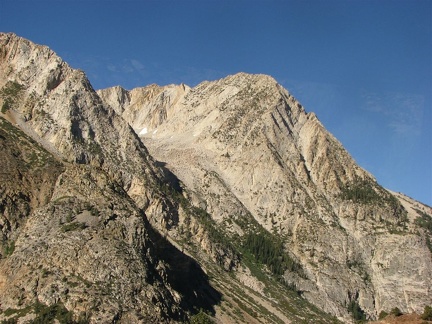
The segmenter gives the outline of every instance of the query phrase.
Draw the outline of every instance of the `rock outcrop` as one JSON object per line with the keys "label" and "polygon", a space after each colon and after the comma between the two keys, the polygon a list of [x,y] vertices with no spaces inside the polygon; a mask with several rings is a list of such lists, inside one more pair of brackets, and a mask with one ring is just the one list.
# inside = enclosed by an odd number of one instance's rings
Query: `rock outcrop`
{"label": "rock outcrop", "polygon": [[72,68],[47,47],[38,45],[12,34],[0,34],[0,149],[3,165],[0,177],[0,320],[43,321],[106,323],[178,322],[212,316],[219,322],[295,322],[333,323],[340,319],[349,323],[354,314],[374,319],[382,311],[397,307],[404,312],[419,312],[432,303],[431,208],[400,194],[383,189],[368,172],[359,167],[342,146],[323,126],[313,113],[309,113],[270,76],[240,73],[214,82],[206,81],[192,88],[185,85],[151,86],[129,90],[118,87],[95,91],[83,72]]}
{"label": "rock outcrop", "polygon": [[151,86],[128,91],[117,88],[98,91],[100,97],[122,115],[142,139],[154,158],[164,163],[169,170],[176,175],[190,192],[195,205],[205,209],[229,237],[247,235],[248,229],[238,215],[249,215],[270,233],[282,238],[286,249],[302,266],[305,276],[301,277],[294,273],[285,272],[285,280],[297,288],[305,298],[326,311],[346,320],[348,304],[355,303],[372,319],[382,311],[397,307],[406,312],[421,312],[424,306],[432,303],[432,267],[431,252],[426,243],[431,234],[418,227],[415,219],[423,213],[431,214],[431,208],[417,203],[419,212],[408,218],[407,209],[411,208],[396,195],[379,186],[373,176],[357,165],[340,143],[326,130],[313,113],[307,113],[298,101],[269,76],[240,73],[214,82],[204,82],[193,88],[172,85],[164,87]]}
{"label": "rock outcrop", "polygon": [[[0,34],[0,102],[2,109],[0,124],[0,148],[4,167],[1,176],[0,205],[1,251],[0,268],[0,305],[2,319],[22,317],[44,321],[52,320],[42,316],[59,313],[81,321],[99,323],[120,321],[125,323],[138,322],[184,320],[199,307],[209,310],[220,296],[209,284],[207,277],[194,260],[177,250],[149,224],[144,210],[154,205],[163,205],[166,213],[170,212],[169,206],[163,203],[168,200],[159,189],[163,174],[132,129],[110,108],[104,105],[82,72],[71,68],[47,47],[36,45],[13,34]],[[196,287],[187,290],[184,281],[195,281]],[[178,269],[189,269],[185,273]]]}

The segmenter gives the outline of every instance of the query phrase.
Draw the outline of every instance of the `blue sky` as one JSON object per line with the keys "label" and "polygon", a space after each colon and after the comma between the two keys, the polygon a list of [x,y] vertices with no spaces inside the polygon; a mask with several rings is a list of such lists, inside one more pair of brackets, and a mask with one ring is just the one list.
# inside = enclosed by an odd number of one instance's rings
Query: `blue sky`
{"label": "blue sky", "polygon": [[96,89],[119,85],[128,89],[153,83],[162,85],[182,82],[193,86],[204,80],[214,80],[239,72],[262,73],[271,75],[297,98],[307,110],[315,112],[326,128],[338,138],[360,165],[375,175],[379,183],[387,188],[405,193],[432,206],[432,0],[295,1],[258,1],[214,0],[187,1],[78,0],[36,1],[0,0],[0,31],[16,33],[37,43],[47,45],[75,68],[83,69]]}

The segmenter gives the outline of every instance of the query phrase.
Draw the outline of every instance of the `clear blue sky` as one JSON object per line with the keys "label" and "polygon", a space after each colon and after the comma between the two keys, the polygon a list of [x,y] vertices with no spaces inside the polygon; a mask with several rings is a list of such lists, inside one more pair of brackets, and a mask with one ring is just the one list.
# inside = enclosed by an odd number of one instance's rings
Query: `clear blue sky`
{"label": "clear blue sky", "polygon": [[36,1],[0,0],[0,31],[16,33],[37,43],[48,45],[75,68],[83,69],[96,89],[103,88],[119,84],[128,89],[153,83],[162,85],[182,82],[193,86],[204,80],[214,80],[239,72],[262,73],[271,75],[291,92],[305,107],[307,111],[313,111],[328,129],[339,139],[360,165],[375,175],[379,183],[390,189],[403,192],[432,206],[432,0],[294,1],[239,1],[233,0],[221,1],[140,1],[78,0]]}

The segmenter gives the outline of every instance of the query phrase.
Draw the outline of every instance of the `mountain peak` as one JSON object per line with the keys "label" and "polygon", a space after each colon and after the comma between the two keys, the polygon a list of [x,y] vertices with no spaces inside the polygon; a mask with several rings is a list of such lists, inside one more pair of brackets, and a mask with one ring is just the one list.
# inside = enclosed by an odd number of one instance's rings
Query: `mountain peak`
{"label": "mountain peak", "polygon": [[0,34],[0,153],[4,159],[0,190],[0,320],[13,321],[29,310],[38,321],[41,308],[74,312],[74,319],[84,316],[91,321],[128,323],[192,320],[190,316],[202,308],[222,322],[335,322],[328,312],[346,322],[366,317],[373,319],[381,312],[397,307],[403,312],[420,311],[432,302],[431,209],[400,194],[391,193],[380,186],[368,172],[358,166],[339,141],[325,129],[313,113],[306,113],[301,104],[269,75],[240,73],[215,81],[205,81],[192,88],[185,85],[149,86],[128,90],[118,86],[96,92],[82,71],[72,69],[47,47],[36,45],[13,34]]}
{"label": "mountain peak", "polygon": [[264,74],[254,74],[242,72],[237,73],[212,82],[206,81],[202,84],[216,84],[222,86],[222,85],[235,87],[239,89],[242,88],[251,88],[259,90],[259,88],[264,88],[264,86],[267,90],[274,89],[280,87],[277,81],[271,76]]}
{"label": "mountain peak", "polygon": [[251,82],[264,81],[272,83],[277,83],[277,82],[272,76],[265,74],[260,74],[243,72],[239,72],[232,75],[230,75],[224,78],[225,79],[238,79],[244,82]]}
{"label": "mountain peak", "polygon": [[[312,281],[299,281],[294,274],[288,275],[307,298],[327,311],[344,317],[347,300],[357,304],[372,317],[404,295],[404,285],[385,279],[391,268],[377,268],[378,259],[375,255],[388,253],[390,245],[402,254],[405,244],[414,244],[416,234],[410,232],[405,210],[396,197],[378,185],[372,175],[358,165],[335,137],[326,130],[314,113],[306,113],[302,105],[270,76],[258,74],[239,73],[214,81],[205,81],[182,93],[160,88],[155,96],[140,96],[139,105],[123,105],[123,116],[133,127],[153,156],[164,164],[190,191],[196,206],[205,206],[206,211],[233,236],[249,232],[238,224],[258,222],[266,231],[285,238],[286,247],[305,268]],[[424,245],[418,255],[421,269],[426,269],[432,262]],[[414,286],[420,289],[422,282],[421,276],[406,273]],[[392,236],[394,231],[404,231],[403,240],[396,242]],[[413,296],[410,300],[415,302],[417,312],[422,308],[423,300]],[[398,304],[408,310],[412,304]],[[389,245],[374,245],[378,242],[389,242]],[[240,215],[249,215],[247,222]],[[329,300],[330,295],[339,297]],[[392,290],[391,297],[386,292]],[[332,277],[331,273],[339,273]]]}

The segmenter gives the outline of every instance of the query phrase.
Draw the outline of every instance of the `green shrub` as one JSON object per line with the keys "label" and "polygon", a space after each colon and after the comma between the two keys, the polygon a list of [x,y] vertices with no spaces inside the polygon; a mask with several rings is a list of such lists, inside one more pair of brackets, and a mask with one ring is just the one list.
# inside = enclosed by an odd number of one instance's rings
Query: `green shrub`
{"label": "green shrub", "polygon": [[398,307],[393,308],[390,312],[390,314],[395,316],[397,317],[402,315],[402,313]]}
{"label": "green shrub", "polygon": [[58,303],[48,306],[38,301],[35,304],[27,306],[26,308],[20,310],[8,309],[4,312],[5,317],[6,316],[16,315],[8,320],[3,320],[0,324],[13,324],[18,322],[18,319],[25,316],[29,313],[33,312],[37,316],[30,322],[33,324],[48,324],[52,323],[69,324],[87,324],[89,323],[88,319],[84,316],[80,316],[78,320],[73,320],[73,312],[67,310],[62,303]]}
{"label": "green shrub", "polygon": [[0,90],[0,95],[4,100],[1,110],[2,113],[6,113],[12,106],[14,104],[15,104],[21,91],[25,88],[20,84],[16,82],[10,81],[8,81],[4,87]]}
{"label": "green shrub", "polygon": [[13,324],[17,323],[19,318],[25,316],[32,311],[32,309],[33,305],[30,305],[26,307],[21,309],[14,309],[8,308],[2,312],[0,312],[1,313],[6,317],[11,317],[7,320],[5,320],[1,321],[1,324]]}
{"label": "green shrub", "polygon": [[359,321],[367,320],[366,319],[366,315],[358,303],[359,302],[352,300],[348,305],[348,312],[350,312],[354,320]]}
{"label": "green shrub", "polygon": [[378,320],[381,320],[388,316],[388,313],[384,311],[381,311],[378,318],[380,319]]}
{"label": "green shrub", "polygon": [[20,92],[20,91],[24,89],[24,86],[14,81],[8,81],[5,86],[1,89],[0,94],[3,98],[4,97],[16,98]]}
{"label": "green shrub", "polygon": [[415,219],[415,224],[425,229],[425,230],[431,234],[432,234],[432,217],[425,213],[417,209],[416,208],[417,213],[421,216]]}
{"label": "green shrub", "polygon": [[190,317],[190,324],[214,324],[214,322],[201,308],[200,312]]}
{"label": "green shrub", "polygon": [[419,215],[420,216],[415,219],[414,223],[418,226],[424,229],[426,233],[426,237],[425,238],[428,249],[432,252],[432,243],[430,237],[431,235],[432,237],[432,217],[426,213],[418,209],[415,209]]}
{"label": "green shrub", "polygon": [[62,232],[67,232],[77,230],[81,230],[86,228],[87,227],[85,223],[75,222],[71,222],[73,223],[69,223],[62,226],[61,229]]}
{"label": "green shrub", "polygon": [[1,111],[4,115],[11,107],[11,104],[9,100],[7,98],[3,103],[2,106]]}
{"label": "green shrub", "polygon": [[15,249],[15,242],[13,241],[11,241],[9,245],[8,243],[4,248],[4,252],[5,256],[7,256],[12,255]]}
{"label": "green shrub", "polygon": [[422,319],[425,320],[432,321],[432,307],[430,306],[425,306],[423,314],[421,316]]}
{"label": "green shrub", "polygon": [[75,322],[73,319],[73,313],[67,310],[64,305],[60,303],[51,305],[52,306],[47,306],[39,302],[37,302],[34,307],[34,310],[36,314],[36,318],[31,322],[34,324],[39,324],[54,323],[54,320],[56,320],[62,324],[74,324]]}
{"label": "green shrub", "polygon": [[277,240],[267,233],[260,232],[258,233],[251,233],[246,236],[243,246],[247,252],[251,253],[259,263],[267,265],[273,274],[282,275],[286,270],[298,272],[301,272],[301,266],[290,257],[284,250],[282,241]]}
{"label": "green shrub", "polygon": [[358,181],[350,184],[343,188],[341,194],[341,198],[345,200],[351,200],[357,203],[366,203],[380,200],[380,196],[374,189],[371,183],[366,181]]}

